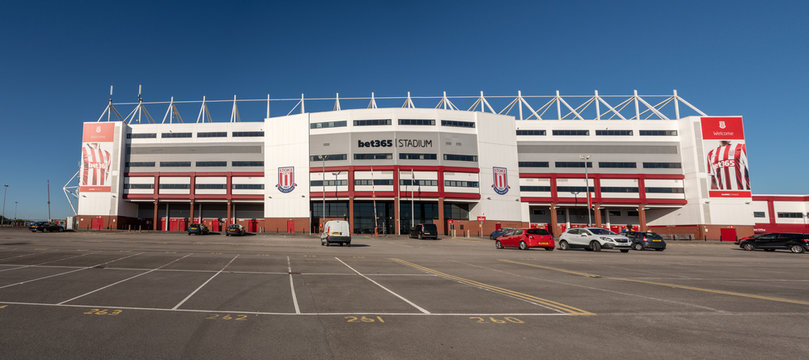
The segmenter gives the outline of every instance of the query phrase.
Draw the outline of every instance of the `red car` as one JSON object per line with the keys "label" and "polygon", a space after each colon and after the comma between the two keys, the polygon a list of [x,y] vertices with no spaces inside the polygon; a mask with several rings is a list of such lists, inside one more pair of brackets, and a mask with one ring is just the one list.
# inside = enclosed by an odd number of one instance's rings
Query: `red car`
{"label": "red car", "polygon": [[543,229],[514,229],[505,233],[496,239],[495,246],[499,249],[506,247],[517,247],[523,250],[527,250],[532,247],[540,247],[548,251],[554,250],[555,244],[552,235],[547,231]]}

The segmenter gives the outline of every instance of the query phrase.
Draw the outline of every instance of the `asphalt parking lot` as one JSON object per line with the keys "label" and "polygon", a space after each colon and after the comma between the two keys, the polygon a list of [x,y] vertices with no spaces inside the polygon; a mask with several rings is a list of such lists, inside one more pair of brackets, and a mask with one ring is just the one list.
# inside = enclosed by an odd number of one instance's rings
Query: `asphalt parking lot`
{"label": "asphalt parking lot", "polygon": [[352,247],[322,247],[316,238],[265,235],[237,237],[150,233],[36,233],[4,229],[0,233],[0,351],[3,359],[178,359],[257,359],[540,358],[671,359],[694,358],[805,358],[809,351],[809,254],[740,250],[731,244],[670,242],[667,251],[619,252],[496,250],[491,240],[471,239],[414,240],[403,238],[355,238]]}

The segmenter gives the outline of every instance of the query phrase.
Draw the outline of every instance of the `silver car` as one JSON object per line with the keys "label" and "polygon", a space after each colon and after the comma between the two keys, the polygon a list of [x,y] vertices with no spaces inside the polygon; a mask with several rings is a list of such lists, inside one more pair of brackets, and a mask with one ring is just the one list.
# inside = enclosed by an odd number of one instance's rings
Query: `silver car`
{"label": "silver car", "polygon": [[618,249],[624,253],[628,253],[632,244],[630,240],[626,237],[602,228],[592,227],[586,228],[574,228],[568,229],[559,237],[558,246],[558,250],[566,250],[577,247],[584,248],[591,251],[599,251],[602,249]]}

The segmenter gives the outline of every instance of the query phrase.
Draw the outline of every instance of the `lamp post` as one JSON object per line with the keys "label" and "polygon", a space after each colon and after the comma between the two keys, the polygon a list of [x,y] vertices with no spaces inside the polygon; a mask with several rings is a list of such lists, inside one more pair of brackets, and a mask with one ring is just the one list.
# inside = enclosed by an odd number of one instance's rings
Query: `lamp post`
{"label": "lamp post", "polygon": [[[571,191],[571,195],[572,193],[574,196],[574,205],[576,209],[577,207],[577,195],[581,192],[575,191]],[[569,221],[569,219],[565,219],[568,221]]]}
{"label": "lamp post", "polygon": [[4,191],[3,202],[2,221],[0,222],[0,226],[1,225],[5,223],[5,204],[7,192],[8,184],[4,184]]}
{"label": "lamp post", "polygon": [[589,187],[588,162],[591,156],[590,154],[580,154],[579,157],[580,159],[584,160],[584,164],[586,185],[587,209],[588,221],[588,227],[591,223],[590,204],[590,191]]}
{"label": "lamp post", "polygon": [[414,171],[415,170],[411,169],[411,182],[410,186],[411,190],[411,222],[410,226],[411,230],[413,228],[415,223],[414,212],[414,198],[415,182]]}
{"label": "lamp post", "polygon": [[[325,162],[328,156],[329,155],[321,155],[322,165],[322,200],[322,205],[321,218],[319,222],[319,229],[317,230],[320,230],[320,225],[322,225],[325,218],[325,189],[326,185],[325,183],[326,179],[325,178]],[[326,146],[326,144],[323,145]]]}
{"label": "lamp post", "polygon": [[17,209],[18,201],[15,201],[14,219],[14,224],[12,225],[16,226],[17,224]]}

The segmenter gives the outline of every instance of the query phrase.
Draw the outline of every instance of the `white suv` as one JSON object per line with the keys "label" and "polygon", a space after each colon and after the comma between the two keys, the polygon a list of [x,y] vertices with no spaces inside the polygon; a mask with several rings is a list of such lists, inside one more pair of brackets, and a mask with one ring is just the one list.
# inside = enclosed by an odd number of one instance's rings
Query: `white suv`
{"label": "white suv", "polygon": [[568,229],[559,237],[558,250],[566,250],[576,247],[582,247],[588,250],[595,251],[599,251],[603,248],[608,249],[618,249],[624,253],[629,252],[632,244],[630,240],[626,237],[602,228],[588,227],[590,228],[574,228]]}

